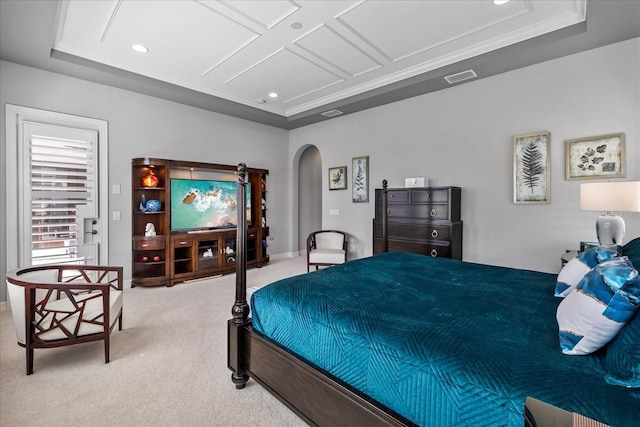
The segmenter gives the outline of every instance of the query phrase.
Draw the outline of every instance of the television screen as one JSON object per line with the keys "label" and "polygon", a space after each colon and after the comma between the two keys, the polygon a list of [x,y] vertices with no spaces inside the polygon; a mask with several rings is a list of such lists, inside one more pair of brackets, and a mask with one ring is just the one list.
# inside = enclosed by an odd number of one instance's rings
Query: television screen
{"label": "television screen", "polygon": [[[170,182],[171,202],[171,230],[188,230],[222,228],[237,227],[237,182],[233,181],[204,180],[190,179],[180,179],[172,178]],[[251,187],[249,182],[246,187],[246,201],[247,223],[250,223],[251,203]]]}

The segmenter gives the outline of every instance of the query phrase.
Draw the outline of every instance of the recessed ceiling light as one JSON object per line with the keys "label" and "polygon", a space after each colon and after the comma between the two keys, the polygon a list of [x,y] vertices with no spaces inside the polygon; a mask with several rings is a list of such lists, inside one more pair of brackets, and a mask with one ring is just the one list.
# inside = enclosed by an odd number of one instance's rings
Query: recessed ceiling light
{"label": "recessed ceiling light", "polygon": [[496,5],[503,5],[509,2],[511,0],[493,0],[493,4]]}
{"label": "recessed ceiling light", "polygon": [[276,98],[278,97],[278,93],[274,92],[271,92],[267,95],[271,98]]}
{"label": "recessed ceiling light", "polygon": [[132,44],[132,49],[137,52],[142,53],[148,53],[149,51],[149,50],[146,46],[139,44],[134,44],[133,46]]}

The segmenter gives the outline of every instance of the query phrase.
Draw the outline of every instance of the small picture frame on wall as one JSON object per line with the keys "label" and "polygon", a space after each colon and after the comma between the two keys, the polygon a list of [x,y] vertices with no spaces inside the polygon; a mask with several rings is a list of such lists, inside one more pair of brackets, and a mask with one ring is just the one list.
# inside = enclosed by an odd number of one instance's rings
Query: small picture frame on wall
{"label": "small picture frame on wall", "polygon": [[361,157],[354,157],[352,160],[352,201],[356,203],[369,203],[369,187],[368,183],[369,179],[369,156],[363,156]]}
{"label": "small picture frame on wall", "polygon": [[339,167],[333,167],[328,169],[329,190],[342,190],[347,189],[347,166],[341,166]]}
{"label": "small picture frame on wall", "polygon": [[513,195],[515,204],[546,204],[550,203],[550,132],[539,132],[539,133],[517,136],[514,137],[514,161],[513,170],[514,180],[513,187],[514,193]]}
{"label": "small picture frame on wall", "polygon": [[566,140],[565,145],[566,175],[566,180],[604,179],[613,178],[622,178],[626,176],[625,166],[625,140],[624,133],[612,134],[585,138]]}

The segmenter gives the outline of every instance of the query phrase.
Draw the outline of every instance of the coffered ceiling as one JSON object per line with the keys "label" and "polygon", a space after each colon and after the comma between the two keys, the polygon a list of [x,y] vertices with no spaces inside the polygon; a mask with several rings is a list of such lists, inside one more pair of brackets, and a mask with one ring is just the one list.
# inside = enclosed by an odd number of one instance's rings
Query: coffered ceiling
{"label": "coffered ceiling", "polygon": [[[64,1],[58,21],[58,29],[53,49],[66,53],[288,117],[344,98],[584,21],[586,1],[563,0],[543,1],[512,0],[501,6],[495,6],[491,0],[366,1],[262,0],[243,1],[179,0],[175,1],[104,0],[100,1]],[[150,52],[142,54],[131,49],[134,44],[146,46]],[[270,99],[269,93],[279,95]]]}
{"label": "coffered ceiling", "polygon": [[[83,68],[96,70],[121,79],[120,87],[135,86],[142,92],[162,89],[167,97],[190,98],[192,104],[202,107],[227,104],[227,108],[260,122],[290,128],[325,119],[329,116],[345,113],[461,83],[457,73],[474,70],[462,76],[480,78],[540,60],[539,46],[547,44],[548,54],[554,56],[552,44],[585,32],[593,0],[512,0],[500,7],[491,0],[217,0],[108,0],[94,1],[64,0],[58,3],[49,40],[51,57]],[[139,53],[131,48],[135,43],[148,48],[148,53]],[[516,58],[516,64],[506,65],[504,57]],[[523,53],[527,48],[531,51],[530,57]]]}

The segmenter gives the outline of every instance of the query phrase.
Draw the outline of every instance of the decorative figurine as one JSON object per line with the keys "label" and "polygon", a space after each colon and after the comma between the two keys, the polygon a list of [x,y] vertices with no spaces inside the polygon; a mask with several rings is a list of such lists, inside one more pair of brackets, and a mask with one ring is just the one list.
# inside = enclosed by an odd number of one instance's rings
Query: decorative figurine
{"label": "decorative figurine", "polygon": [[145,236],[149,237],[150,236],[156,236],[156,232],[155,227],[153,223],[150,222],[146,224],[145,231]]}

